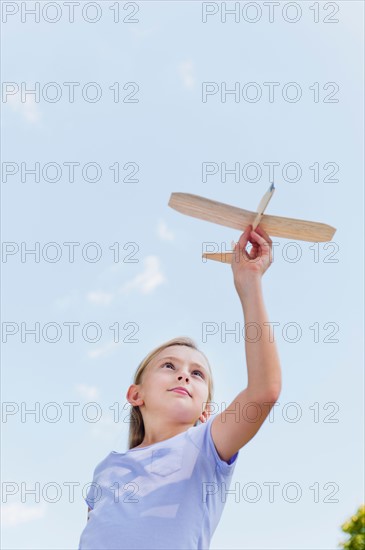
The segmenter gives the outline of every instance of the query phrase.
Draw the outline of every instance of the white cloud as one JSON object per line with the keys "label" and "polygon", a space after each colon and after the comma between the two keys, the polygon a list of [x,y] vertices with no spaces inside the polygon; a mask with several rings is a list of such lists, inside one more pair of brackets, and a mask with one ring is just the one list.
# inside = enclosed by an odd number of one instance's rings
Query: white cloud
{"label": "white cloud", "polygon": [[143,272],[137,275],[130,281],[121,286],[117,291],[121,294],[129,294],[134,288],[143,294],[147,294],[153,291],[157,287],[167,281],[160,269],[160,262],[157,256],[147,256],[144,261],[145,267]]}
{"label": "white cloud", "polygon": [[104,268],[98,275],[98,280],[100,280],[104,283],[110,285],[116,278],[120,279],[123,274],[125,270],[125,263],[121,261],[122,262],[111,264]]}
{"label": "white cloud", "polygon": [[[119,287],[115,293],[111,292],[105,292],[101,290],[91,290],[86,295],[87,302],[99,306],[107,306],[114,302],[118,295],[128,295],[134,290],[143,294],[148,294],[154,291],[160,285],[167,281],[161,270],[159,257],[155,256],[148,256],[143,260],[144,264],[143,271]],[[69,294],[55,300],[54,305],[58,308],[63,310],[78,306],[82,307],[79,290],[74,290]],[[174,240],[174,235],[170,232],[162,220],[158,228],[159,237],[165,240]],[[103,272],[106,277],[107,274],[109,278],[114,278],[123,267],[123,265],[119,266],[113,265]],[[104,354],[100,347],[100,351],[91,352],[92,357]]]}
{"label": "white cloud", "polygon": [[68,309],[79,304],[79,293],[77,290],[73,290],[70,294],[64,296],[56,299],[54,302],[54,304],[57,308],[62,309]]}
{"label": "white cloud", "polygon": [[100,357],[109,355],[112,351],[115,351],[117,347],[121,345],[121,342],[115,343],[117,342],[111,341],[104,345],[89,351],[87,355],[91,359],[95,359]]}
{"label": "white cloud", "polygon": [[180,64],[178,68],[180,76],[183,82],[183,84],[186,88],[190,89],[194,88],[195,84],[195,79],[193,75],[193,64],[191,60],[180,63]]}
{"label": "white cloud", "polygon": [[93,386],[89,386],[81,384],[80,384],[76,386],[76,390],[77,392],[82,398],[87,399],[95,399],[99,397],[99,389]]}
{"label": "white cloud", "polygon": [[169,230],[167,226],[163,220],[159,220],[157,231],[158,236],[163,240],[169,241],[173,241],[174,239],[174,234],[170,231]]}
{"label": "white cloud", "polygon": [[2,527],[13,527],[32,521],[36,520],[41,519],[46,515],[44,507],[36,506],[28,506],[24,504],[16,503],[1,505],[1,523]]}
{"label": "white cloud", "polygon": [[98,305],[109,305],[114,297],[112,293],[102,292],[104,291],[92,291],[87,294],[87,300],[92,303]]}
{"label": "white cloud", "polygon": [[8,95],[6,101],[13,110],[18,113],[25,118],[26,121],[32,124],[39,122],[41,115],[38,105],[35,100],[33,95],[26,95],[26,100],[23,104],[20,97],[20,91],[16,94],[12,95]]}

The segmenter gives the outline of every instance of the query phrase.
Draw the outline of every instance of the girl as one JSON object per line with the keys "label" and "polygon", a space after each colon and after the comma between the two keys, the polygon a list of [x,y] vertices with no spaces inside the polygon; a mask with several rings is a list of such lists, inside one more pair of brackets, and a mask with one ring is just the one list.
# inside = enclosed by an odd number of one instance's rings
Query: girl
{"label": "girl", "polygon": [[[240,449],[256,434],[278,398],[281,390],[281,371],[275,343],[272,338],[262,295],[261,278],[272,262],[272,241],[260,227],[255,232],[250,225],[235,246],[231,264],[235,286],[242,305],[246,326],[252,325],[261,336],[247,334],[245,342],[248,376],[247,388],[241,390],[227,409],[216,416],[211,415],[213,407],[213,383],[211,370],[208,360],[191,339],[183,337],[170,340],[149,353],[140,364],[126,396],[131,406],[131,419],[129,433],[129,450],[124,453],[111,452],[95,469],[93,481],[85,499],[89,507],[88,522],[81,535],[79,550],[164,549],[168,550],[209,549],[210,541],[221,517]],[[248,242],[253,244],[249,254],[245,249]]]}

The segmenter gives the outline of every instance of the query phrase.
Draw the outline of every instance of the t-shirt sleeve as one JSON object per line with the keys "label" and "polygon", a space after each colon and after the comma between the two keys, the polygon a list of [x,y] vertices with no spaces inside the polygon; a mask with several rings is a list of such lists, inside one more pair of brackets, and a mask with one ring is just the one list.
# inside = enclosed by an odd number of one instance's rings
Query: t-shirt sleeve
{"label": "t-shirt sleeve", "polygon": [[215,417],[211,416],[206,423],[200,425],[189,430],[189,434],[194,443],[207,458],[210,462],[216,466],[220,473],[224,476],[231,476],[237,462],[239,451],[236,452],[228,461],[222,460],[218,453],[213,440],[211,432],[211,425]]}
{"label": "t-shirt sleeve", "polygon": [[87,495],[84,499],[89,508],[93,509],[94,508],[95,500],[95,485],[97,485],[93,482],[92,482],[88,489],[87,494]]}
{"label": "t-shirt sleeve", "polygon": [[84,499],[87,505],[93,510],[94,508],[95,502],[99,500],[101,496],[101,489],[97,482],[98,477],[98,473],[100,469],[101,464],[100,464],[94,469],[93,479],[91,483],[86,484],[86,486],[88,486],[86,497]]}
{"label": "t-shirt sleeve", "polygon": [[87,487],[87,493],[85,498],[84,496],[84,500],[91,509],[95,509],[94,508],[95,503],[101,499],[102,493],[101,482],[101,478],[106,467],[108,463],[108,456],[96,465],[93,473],[93,477],[92,482],[86,483],[85,488]]}

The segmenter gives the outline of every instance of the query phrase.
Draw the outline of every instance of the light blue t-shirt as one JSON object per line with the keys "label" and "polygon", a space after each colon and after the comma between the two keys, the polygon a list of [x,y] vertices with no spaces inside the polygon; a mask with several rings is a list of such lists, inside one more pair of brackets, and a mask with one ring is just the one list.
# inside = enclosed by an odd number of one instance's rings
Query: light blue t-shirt
{"label": "light blue t-shirt", "polygon": [[211,435],[211,424],[215,417],[211,416],[206,423],[193,427],[173,437],[146,447],[131,449],[123,453],[113,451],[96,466],[92,483],[85,499],[90,508],[89,519],[81,535],[79,550],[158,550],[170,550],[209,549],[210,541],[221,517],[237,460],[238,452],[226,462],[219,457]]}

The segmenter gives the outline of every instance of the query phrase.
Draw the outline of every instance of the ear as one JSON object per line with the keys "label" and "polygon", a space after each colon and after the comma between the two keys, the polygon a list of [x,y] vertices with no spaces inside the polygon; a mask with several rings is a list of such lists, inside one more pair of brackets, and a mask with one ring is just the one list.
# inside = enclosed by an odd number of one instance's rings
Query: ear
{"label": "ear", "polygon": [[144,402],[140,395],[140,386],[138,385],[132,384],[128,389],[126,396],[127,399],[130,404],[134,406],[140,406],[144,404]]}

